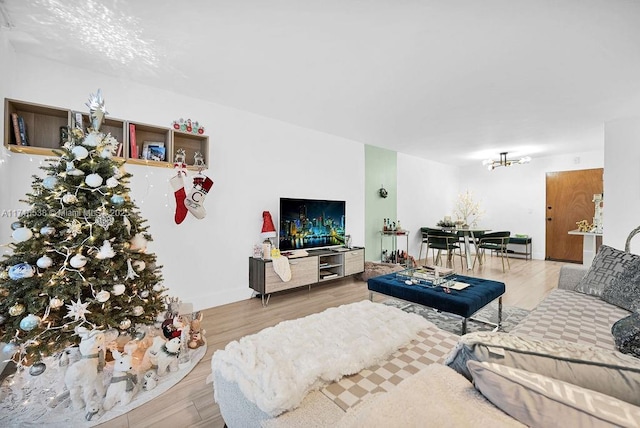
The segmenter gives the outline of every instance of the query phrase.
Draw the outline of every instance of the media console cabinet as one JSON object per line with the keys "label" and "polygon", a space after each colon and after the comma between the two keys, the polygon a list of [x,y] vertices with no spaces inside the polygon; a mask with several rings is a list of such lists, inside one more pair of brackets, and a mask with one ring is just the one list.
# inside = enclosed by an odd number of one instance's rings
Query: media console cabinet
{"label": "media console cabinet", "polygon": [[270,295],[275,292],[306,286],[310,289],[312,285],[335,279],[353,275],[364,271],[364,260],[365,248],[355,247],[350,249],[331,250],[333,249],[308,250],[308,255],[303,257],[290,258],[289,263],[292,275],[290,281],[284,282],[273,269],[272,260],[249,257],[249,287],[261,296],[263,305],[267,306]]}

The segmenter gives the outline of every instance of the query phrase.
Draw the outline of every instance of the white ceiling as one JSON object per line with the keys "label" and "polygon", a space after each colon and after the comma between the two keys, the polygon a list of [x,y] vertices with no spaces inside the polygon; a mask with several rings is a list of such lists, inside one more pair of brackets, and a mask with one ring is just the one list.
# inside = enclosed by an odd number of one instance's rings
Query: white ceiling
{"label": "white ceiling", "polygon": [[640,115],[640,1],[632,0],[277,0],[0,0],[0,22],[17,52],[42,56],[113,74],[320,131],[446,163],[465,165],[508,151],[511,157],[535,157],[603,149],[603,122],[613,119]]}

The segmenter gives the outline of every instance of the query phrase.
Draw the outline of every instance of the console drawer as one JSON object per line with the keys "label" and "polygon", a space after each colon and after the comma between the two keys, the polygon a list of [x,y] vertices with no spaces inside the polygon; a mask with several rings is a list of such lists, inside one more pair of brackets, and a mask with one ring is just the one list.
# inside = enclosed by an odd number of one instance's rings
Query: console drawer
{"label": "console drawer", "polygon": [[354,274],[359,273],[364,271],[364,254],[365,250],[364,249],[360,249],[347,252],[344,253],[344,274],[345,276]]}
{"label": "console drawer", "polygon": [[291,280],[284,283],[274,270],[272,263],[265,263],[265,292],[266,294],[310,284],[318,283],[318,257],[307,257],[303,258],[289,260],[290,267],[292,275]]}

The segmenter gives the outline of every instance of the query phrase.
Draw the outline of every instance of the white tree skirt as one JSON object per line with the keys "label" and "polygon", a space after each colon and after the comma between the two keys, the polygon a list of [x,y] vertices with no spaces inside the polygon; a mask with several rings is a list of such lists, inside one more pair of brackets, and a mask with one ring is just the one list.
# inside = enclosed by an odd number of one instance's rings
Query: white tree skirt
{"label": "white tree skirt", "polygon": [[[118,404],[109,411],[96,414],[90,420],[86,420],[85,411],[81,410],[76,411],[71,409],[69,395],[64,386],[64,373],[65,367],[58,367],[58,361],[52,358],[45,362],[47,369],[39,376],[31,376],[28,369],[6,379],[0,387],[0,427],[20,427],[37,426],[56,427],[83,426],[90,427],[107,421],[123,414],[153,399],[166,391],[185,377],[205,355],[207,349],[205,345],[193,350],[189,350],[190,361],[180,366],[179,371],[168,373],[160,378],[156,387],[150,391],[140,390],[129,404],[125,406]],[[112,364],[108,364],[105,368],[105,379],[111,379]],[[145,373],[143,373],[137,376],[140,384]]]}

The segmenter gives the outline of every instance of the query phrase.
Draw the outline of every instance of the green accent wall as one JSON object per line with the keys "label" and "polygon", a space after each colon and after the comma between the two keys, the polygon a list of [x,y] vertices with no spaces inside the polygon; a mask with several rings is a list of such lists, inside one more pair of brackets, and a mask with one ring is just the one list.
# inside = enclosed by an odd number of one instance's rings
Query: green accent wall
{"label": "green accent wall", "polygon": [[[380,233],[385,218],[389,218],[392,222],[397,220],[397,152],[368,145],[365,145],[365,235],[366,261],[380,261],[381,255],[381,240]],[[383,185],[389,195],[383,199],[379,194],[379,190]]]}

